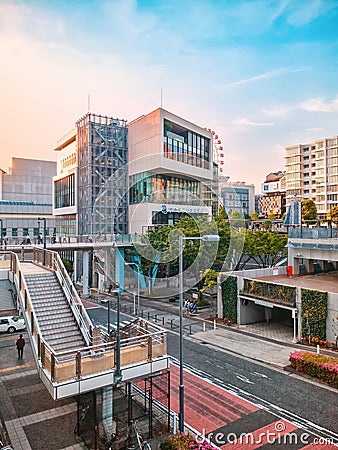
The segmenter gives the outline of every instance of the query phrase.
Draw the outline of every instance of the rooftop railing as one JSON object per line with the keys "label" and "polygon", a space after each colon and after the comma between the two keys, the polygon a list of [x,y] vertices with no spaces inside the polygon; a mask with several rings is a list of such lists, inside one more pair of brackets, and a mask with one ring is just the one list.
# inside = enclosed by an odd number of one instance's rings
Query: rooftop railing
{"label": "rooftop railing", "polygon": [[293,228],[289,227],[288,234],[288,238],[301,239],[321,239],[338,238],[338,229],[331,227],[303,228],[297,227],[299,228]]}

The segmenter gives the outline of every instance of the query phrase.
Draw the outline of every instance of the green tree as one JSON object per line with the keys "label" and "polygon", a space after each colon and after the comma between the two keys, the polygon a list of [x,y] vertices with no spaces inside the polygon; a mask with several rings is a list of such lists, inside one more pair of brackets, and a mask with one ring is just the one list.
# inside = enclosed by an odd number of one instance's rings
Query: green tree
{"label": "green tree", "polygon": [[332,221],[333,223],[337,223],[338,221],[338,206],[332,206],[327,214],[327,219]]}
{"label": "green tree", "polygon": [[231,214],[230,220],[232,226],[238,229],[245,227],[245,221],[242,215],[238,210],[234,210]]}
{"label": "green tree", "polygon": [[73,263],[69,260],[65,258],[62,258],[62,261],[65,267],[65,268],[69,274],[73,273]]}
{"label": "green tree", "polygon": [[272,221],[270,219],[266,219],[266,221],[265,219],[262,225],[264,229],[264,230],[269,231],[267,230],[271,230],[272,225]]}
{"label": "green tree", "polygon": [[259,219],[259,215],[255,210],[251,215],[251,220],[257,220]]}
{"label": "green tree", "polygon": [[316,221],[318,217],[317,216],[317,209],[315,203],[310,199],[304,199],[301,201],[302,215],[302,222],[304,223],[312,221]]}
{"label": "green tree", "polygon": [[206,269],[202,275],[202,276],[204,280],[204,285],[212,291],[217,285],[217,278],[219,274],[219,273],[212,269]]}
{"label": "green tree", "polygon": [[287,236],[276,232],[262,231],[263,230],[256,231],[246,230],[245,242],[242,254],[236,265],[236,270],[243,269],[250,260],[254,260],[260,268],[268,267],[274,265],[286,255]]}

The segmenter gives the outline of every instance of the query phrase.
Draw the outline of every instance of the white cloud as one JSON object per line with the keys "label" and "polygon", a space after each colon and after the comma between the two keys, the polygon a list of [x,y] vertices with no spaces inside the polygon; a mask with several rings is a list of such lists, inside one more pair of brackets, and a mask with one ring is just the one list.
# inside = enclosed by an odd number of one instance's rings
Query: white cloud
{"label": "white cloud", "polygon": [[263,109],[263,114],[270,117],[285,117],[292,112],[295,111],[317,112],[334,113],[338,111],[338,93],[333,100],[329,100],[323,97],[313,98],[309,99],[305,101],[293,104],[285,105],[278,105],[267,109]]}
{"label": "white cloud", "polygon": [[257,122],[250,120],[246,118],[237,118],[230,123],[234,125],[247,126],[273,126],[274,124],[275,123],[269,122]]}
{"label": "white cloud", "polygon": [[328,101],[324,98],[323,97],[310,99],[304,102],[299,105],[299,109],[302,109],[306,111],[313,112],[337,112],[338,110],[338,95],[336,95],[336,96],[332,101]]}
{"label": "white cloud", "polygon": [[325,11],[326,7],[325,2],[321,0],[307,0],[304,2],[300,2],[290,1],[289,4],[290,5],[288,19],[287,19],[289,24],[297,27],[305,25],[311,22],[318,17]]}
{"label": "white cloud", "polygon": [[289,68],[281,68],[270,71],[265,72],[252,77],[232,82],[225,85],[222,87],[230,87],[247,84],[250,83],[263,80],[279,77],[294,73],[305,71],[311,69],[308,67],[304,67],[302,68],[293,69]]}

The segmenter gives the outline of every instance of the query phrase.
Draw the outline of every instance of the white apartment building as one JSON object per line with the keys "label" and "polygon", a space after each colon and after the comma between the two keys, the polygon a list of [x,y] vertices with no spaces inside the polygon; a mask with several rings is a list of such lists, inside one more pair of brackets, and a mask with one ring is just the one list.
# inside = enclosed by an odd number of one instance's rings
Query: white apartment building
{"label": "white apartment building", "polygon": [[213,162],[213,138],[211,132],[160,108],[148,114],[140,117],[128,124],[128,138],[129,206],[129,232],[134,233],[143,233],[145,228],[162,224],[173,224],[184,214],[195,216],[203,214],[211,215],[213,204],[217,198],[217,190],[213,189],[217,171]]}
{"label": "white apartment building", "polygon": [[286,161],[285,165],[286,175],[286,192],[287,204],[295,197],[314,200],[319,218],[325,219],[327,213],[332,206],[338,205],[338,136],[334,136],[328,138],[320,139],[307,144],[299,144],[286,147]]}

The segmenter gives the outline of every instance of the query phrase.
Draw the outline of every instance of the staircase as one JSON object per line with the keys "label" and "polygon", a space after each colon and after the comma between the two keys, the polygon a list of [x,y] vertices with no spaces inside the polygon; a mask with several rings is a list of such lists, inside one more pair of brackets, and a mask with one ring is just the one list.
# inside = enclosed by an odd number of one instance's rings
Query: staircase
{"label": "staircase", "polygon": [[84,339],[59,283],[55,273],[42,273],[36,274],[26,275],[25,278],[32,303],[41,332],[41,336],[54,351],[61,352],[64,350],[74,350],[77,348],[81,348],[86,346]]}

